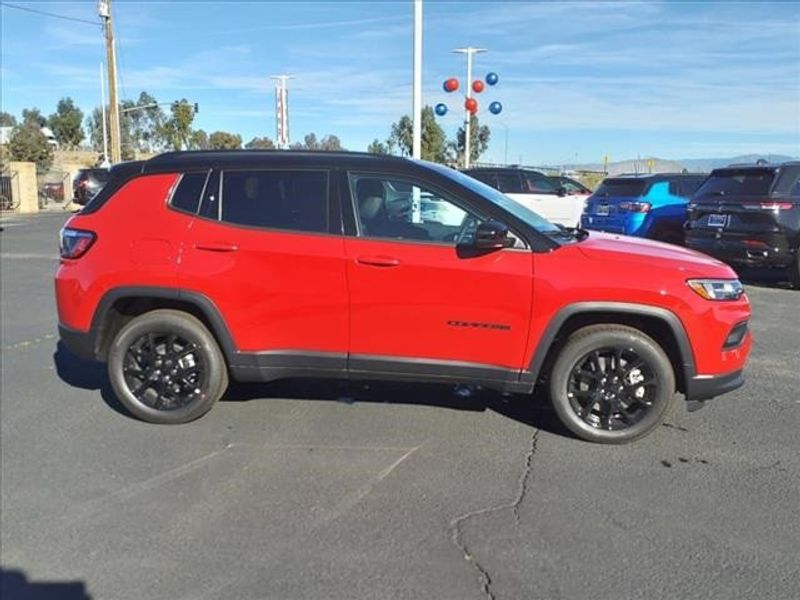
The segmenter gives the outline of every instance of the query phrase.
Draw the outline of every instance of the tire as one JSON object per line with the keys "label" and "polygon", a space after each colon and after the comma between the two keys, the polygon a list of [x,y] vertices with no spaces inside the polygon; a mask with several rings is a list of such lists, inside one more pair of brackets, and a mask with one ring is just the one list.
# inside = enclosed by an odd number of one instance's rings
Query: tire
{"label": "tire", "polygon": [[795,290],[800,290],[800,247],[798,247],[795,253],[795,259],[793,264],[790,268],[791,272],[790,274],[791,282]]}
{"label": "tire", "polygon": [[614,444],[626,443],[642,438],[660,426],[673,407],[675,396],[675,376],[671,362],[661,346],[646,334],[632,327],[608,324],[588,326],[577,331],[570,336],[556,358],[550,377],[549,391],[552,404],[562,423],[578,437],[591,442]]}
{"label": "tire", "polygon": [[115,337],[109,350],[107,363],[110,382],[118,399],[131,414],[147,422],[163,424],[180,424],[194,420],[208,412],[228,387],[228,374],[225,359],[215,339],[202,322],[195,317],[182,311],[159,309],[137,316],[123,326]]}

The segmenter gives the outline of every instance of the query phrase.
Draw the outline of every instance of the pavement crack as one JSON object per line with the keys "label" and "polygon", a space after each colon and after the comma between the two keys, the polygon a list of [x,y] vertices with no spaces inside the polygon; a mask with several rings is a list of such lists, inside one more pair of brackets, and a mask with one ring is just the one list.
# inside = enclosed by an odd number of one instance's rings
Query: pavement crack
{"label": "pavement crack", "polygon": [[520,522],[519,513],[519,508],[526,496],[538,443],[540,430],[536,429],[532,435],[530,441],[530,447],[525,457],[525,467],[518,480],[517,492],[513,501],[468,512],[452,520],[450,526],[452,540],[462,553],[464,557],[473,567],[477,571],[480,585],[485,596],[491,600],[497,600],[491,588],[492,580],[487,570],[476,558],[464,540],[463,531],[463,524],[470,519],[480,516],[510,509],[513,515],[515,526],[519,526]]}

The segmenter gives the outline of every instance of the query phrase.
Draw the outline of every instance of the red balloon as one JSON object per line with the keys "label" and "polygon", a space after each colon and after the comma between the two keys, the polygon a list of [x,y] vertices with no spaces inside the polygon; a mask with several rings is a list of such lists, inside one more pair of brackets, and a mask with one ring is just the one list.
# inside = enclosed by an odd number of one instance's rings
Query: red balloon
{"label": "red balloon", "polygon": [[476,113],[478,109],[478,103],[476,99],[472,98],[466,98],[464,105],[466,110],[472,114]]}
{"label": "red balloon", "polygon": [[444,83],[444,87],[445,91],[450,92],[454,92],[459,88],[459,84],[458,79],[454,78],[448,78]]}
{"label": "red balloon", "polygon": [[472,84],[472,88],[475,93],[481,93],[484,89],[485,86],[483,81],[479,80],[475,80]]}

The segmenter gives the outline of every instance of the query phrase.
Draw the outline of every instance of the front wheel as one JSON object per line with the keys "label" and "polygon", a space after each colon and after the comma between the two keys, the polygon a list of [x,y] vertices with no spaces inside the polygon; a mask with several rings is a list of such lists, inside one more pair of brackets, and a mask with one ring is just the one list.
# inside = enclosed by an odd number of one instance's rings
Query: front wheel
{"label": "front wheel", "polygon": [[186,423],[206,413],[226,390],[228,383],[226,363],[215,339],[201,321],[189,314],[174,310],[159,309],[138,316],[124,325],[113,340],[108,356],[108,373],[111,384],[118,398],[131,413],[141,419],[153,423],[171,424]]}
{"label": "front wheel", "polygon": [[571,335],[557,357],[551,374],[549,390],[552,404],[563,424],[580,438],[593,442],[619,444],[636,440],[650,433],[662,423],[672,407],[675,395],[675,377],[671,362],[661,347],[651,338],[635,328],[619,325],[594,325],[580,329]]}

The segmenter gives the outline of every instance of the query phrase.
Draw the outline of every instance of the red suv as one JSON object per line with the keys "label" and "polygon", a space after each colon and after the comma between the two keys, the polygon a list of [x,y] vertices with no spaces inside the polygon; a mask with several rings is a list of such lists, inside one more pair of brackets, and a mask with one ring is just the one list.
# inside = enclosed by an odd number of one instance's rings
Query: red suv
{"label": "red suv", "polygon": [[55,280],[62,342],[76,354],[107,362],[110,381],[121,402],[137,417],[156,423],[184,423],[205,414],[224,393],[230,376],[239,381],[266,381],[289,377],[341,377],[476,384],[503,391],[530,394],[537,385],[547,390],[561,421],[578,436],[595,442],[622,443],[645,435],[661,424],[679,391],[693,410],[705,400],[739,387],[751,345],[749,303],[734,272],[725,264],[693,251],[650,241],[558,227],[490,187],[445,166],[400,158],[350,153],[231,151],[171,153],[114,167],[108,184],[61,231],[61,261]]}

